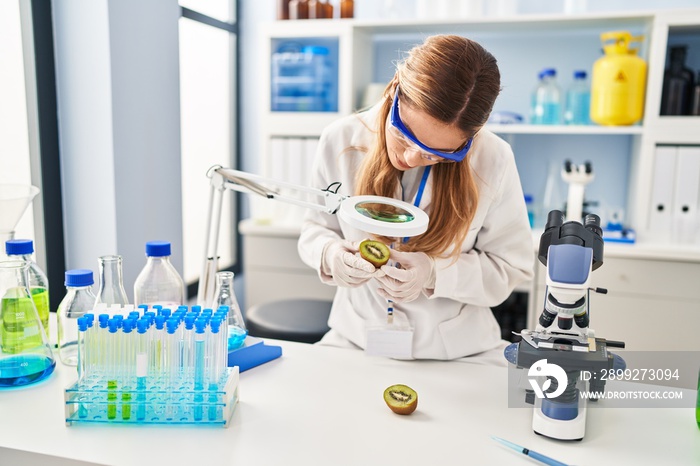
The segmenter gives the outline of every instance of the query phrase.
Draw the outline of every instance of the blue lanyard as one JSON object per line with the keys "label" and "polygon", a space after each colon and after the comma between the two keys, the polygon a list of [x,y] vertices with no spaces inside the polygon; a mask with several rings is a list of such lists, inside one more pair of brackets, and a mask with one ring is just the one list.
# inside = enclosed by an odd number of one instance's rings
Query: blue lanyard
{"label": "blue lanyard", "polygon": [[[414,202],[414,206],[419,207],[430,172],[432,167],[433,166],[429,165],[424,168],[424,170]],[[403,237],[403,243],[405,243],[410,239],[407,237]]]}

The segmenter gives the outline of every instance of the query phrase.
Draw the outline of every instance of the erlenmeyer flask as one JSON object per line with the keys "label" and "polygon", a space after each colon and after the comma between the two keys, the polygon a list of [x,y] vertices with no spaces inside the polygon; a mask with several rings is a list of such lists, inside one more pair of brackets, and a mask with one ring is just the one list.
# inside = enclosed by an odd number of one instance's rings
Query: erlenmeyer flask
{"label": "erlenmeyer flask", "polygon": [[21,260],[0,261],[0,387],[11,387],[25,385],[44,379],[52,373],[55,367],[55,362],[48,339],[29,291],[28,278],[29,262]]}
{"label": "erlenmeyer flask", "polygon": [[221,306],[228,306],[229,311],[228,318],[228,351],[236,349],[242,346],[248,333],[243,318],[239,304],[235,295],[233,284],[234,276],[233,272],[224,271],[216,273],[216,287],[214,295],[213,309],[217,309]]}
{"label": "erlenmeyer flask", "polygon": [[122,265],[122,257],[119,255],[107,255],[99,257],[99,284],[98,291],[95,302],[95,305],[102,303],[109,305],[117,304],[123,306],[129,303],[123,284]]}

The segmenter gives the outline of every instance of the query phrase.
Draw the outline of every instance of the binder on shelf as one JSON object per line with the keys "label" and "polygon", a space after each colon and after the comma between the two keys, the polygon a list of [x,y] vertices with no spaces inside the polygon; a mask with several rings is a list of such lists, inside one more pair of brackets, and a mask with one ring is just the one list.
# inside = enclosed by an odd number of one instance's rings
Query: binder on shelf
{"label": "binder on shelf", "polygon": [[700,213],[698,213],[700,192],[700,146],[682,146],[677,148],[677,154],[675,175],[672,224],[672,241],[686,244],[698,242]]}
{"label": "binder on shelf", "polygon": [[657,146],[655,151],[653,163],[654,167],[648,219],[649,219],[648,230],[653,239],[659,241],[667,241],[671,240],[674,188],[677,153],[678,148],[674,146]]}

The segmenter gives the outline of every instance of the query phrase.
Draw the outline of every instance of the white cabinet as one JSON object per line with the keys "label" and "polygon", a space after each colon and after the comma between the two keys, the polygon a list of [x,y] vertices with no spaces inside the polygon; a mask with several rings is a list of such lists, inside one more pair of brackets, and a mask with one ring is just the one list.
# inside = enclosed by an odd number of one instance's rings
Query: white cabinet
{"label": "white cabinet", "polygon": [[[560,84],[565,88],[574,69],[592,70],[593,62],[601,56],[600,34],[607,31],[626,30],[646,37],[638,54],[648,62],[645,116],[637,125],[623,127],[570,126],[492,125],[491,129],[513,145],[524,190],[541,198],[550,165],[569,159],[576,163],[592,160],[597,179],[585,191],[596,202],[604,220],[608,210],[624,210],[626,223],[637,231],[638,244],[625,249],[621,256],[606,255],[606,264],[593,277],[611,283],[599,285],[611,289],[611,295],[593,297],[593,327],[604,337],[626,340],[632,347],[654,341],[651,334],[682,335],[673,348],[678,348],[700,321],[700,305],[684,290],[683,277],[694,277],[697,282],[700,254],[686,252],[697,250],[698,246],[691,243],[668,252],[663,244],[652,244],[649,206],[654,179],[654,155],[659,145],[700,145],[700,117],[661,117],[659,111],[668,44],[689,37],[697,51],[691,67],[700,68],[700,9],[658,12],[596,13],[577,15],[536,15],[432,21],[405,20],[395,21],[327,20],[272,22],[263,32],[267,49],[259,53],[269,57],[285,40],[312,44],[315,38],[338,47],[334,63],[337,68],[337,112],[272,112],[270,99],[271,71],[269,61],[260,76],[266,90],[261,99],[262,115],[260,141],[262,156],[261,173],[269,177],[273,173],[271,141],[283,137],[316,138],[327,124],[360,108],[366,87],[376,82],[387,83],[394,73],[393,60],[432,33],[460,33],[483,44],[499,61],[503,89],[494,109],[515,111],[527,117],[531,90],[541,67],[554,66],[560,68]],[[542,297],[541,281],[535,280],[530,298],[530,321],[536,318],[537,303]],[[288,229],[286,242],[291,254],[296,256],[296,241]],[[669,282],[653,288],[649,278],[662,276]],[[260,216],[274,228],[275,220],[253,209],[252,217]],[[271,264],[263,273],[269,274],[287,273]],[[658,308],[667,309],[675,318],[666,319]],[[246,254],[245,263],[259,259]],[[663,327],[665,320],[673,321],[671,328]],[[307,283],[311,293],[319,291]],[[300,270],[294,269],[288,276],[296,275]],[[700,232],[694,242],[700,244]],[[249,282],[257,278],[246,276]]]}

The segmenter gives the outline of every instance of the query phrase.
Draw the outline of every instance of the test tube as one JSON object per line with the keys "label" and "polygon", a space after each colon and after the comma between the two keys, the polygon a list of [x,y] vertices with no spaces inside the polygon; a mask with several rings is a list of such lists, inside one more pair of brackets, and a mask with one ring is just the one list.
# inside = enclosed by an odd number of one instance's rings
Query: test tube
{"label": "test tube", "polygon": [[[165,327],[165,317],[161,315],[157,315],[154,319],[155,325],[153,332],[155,332],[151,340],[151,348],[149,369],[154,379],[159,379],[165,375],[164,366],[164,362],[165,356],[164,352],[165,334],[164,325]],[[166,380],[162,382],[168,382]]]}
{"label": "test tube", "polygon": [[85,361],[86,357],[85,350],[85,334],[87,330],[88,323],[87,319],[83,315],[77,319],[78,332],[77,347],[77,356],[78,360],[77,364],[78,380],[82,380],[85,375]]}
{"label": "test tube", "polygon": [[134,365],[133,336],[133,319],[124,319],[122,323],[122,369],[121,373],[122,377],[121,381],[122,391],[122,408],[121,412],[123,420],[129,420],[131,416],[131,401],[132,397],[130,389],[133,389],[132,380],[133,380],[132,373],[134,369]]}
{"label": "test tube", "polygon": [[106,372],[107,376],[107,398],[108,402],[107,407],[107,419],[116,419],[116,403],[117,395],[116,391],[118,387],[119,369],[120,362],[119,353],[120,349],[119,344],[119,320],[112,318],[108,322],[109,332],[107,336],[107,344],[109,361]]}
{"label": "test tube", "polygon": [[217,393],[222,366],[221,360],[222,356],[221,348],[220,329],[222,321],[218,319],[212,319],[210,323],[210,334],[207,349],[209,353],[209,389],[210,393],[209,398],[210,406],[209,404],[208,415],[210,421],[216,421],[220,416],[221,407],[217,405],[218,397]]}
{"label": "test tube", "polygon": [[195,316],[191,314],[185,315],[184,323],[183,336],[185,351],[185,358],[184,365],[187,372],[191,374],[194,368],[194,335],[195,331],[194,326],[195,320]]}
{"label": "test tube", "polygon": [[[202,319],[197,319],[195,322],[195,332],[194,339],[195,349],[194,388],[195,392],[201,392],[204,387],[205,359],[206,353],[206,336],[205,331],[206,325],[206,321]],[[194,410],[194,420],[197,421],[201,420],[203,414],[201,404],[197,405],[203,400],[202,394],[195,393],[194,399],[195,403]]]}
{"label": "test tube", "polygon": [[137,323],[136,358],[135,362],[136,364],[135,370],[137,399],[137,420],[142,421],[145,419],[146,406],[145,404],[146,394],[145,396],[147,373],[148,375],[148,362],[149,336],[147,332],[149,327],[149,322],[148,318],[141,318]]}
{"label": "test tube", "polygon": [[170,400],[168,404],[168,418],[172,419],[175,415],[178,395],[175,392],[179,390],[179,344],[176,333],[178,320],[170,319],[166,321],[166,340],[165,344],[166,358],[166,362],[165,366],[169,372],[168,385],[170,392]]}
{"label": "test tube", "polygon": [[105,367],[106,369],[107,363],[108,351],[106,345],[107,340],[109,315],[107,314],[100,314],[98,317],[98,327],[97,327],[95,347],[96,347],[95,362],[96,370],[99,370],[103,376]]}

